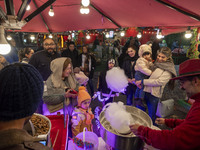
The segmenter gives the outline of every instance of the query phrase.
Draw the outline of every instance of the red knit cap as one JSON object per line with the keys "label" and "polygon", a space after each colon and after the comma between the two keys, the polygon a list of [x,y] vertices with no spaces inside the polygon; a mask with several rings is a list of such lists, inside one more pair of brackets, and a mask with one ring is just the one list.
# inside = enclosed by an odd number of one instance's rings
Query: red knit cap
{"label": "red knit cap", "polygon": [[89,99],[90,101],[91,97],[88,92],[87,92],[85,87],[84,86],[80,86],[79,88],[78,97],[78,106],[81,106],[81,103],[84,101]]}

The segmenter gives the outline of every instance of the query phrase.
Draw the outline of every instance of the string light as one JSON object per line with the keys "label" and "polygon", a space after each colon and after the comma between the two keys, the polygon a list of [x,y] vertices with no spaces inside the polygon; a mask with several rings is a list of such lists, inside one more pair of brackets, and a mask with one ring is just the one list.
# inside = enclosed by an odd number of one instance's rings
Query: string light
{"label": "string light", "polygon": [[109,38],[109,33],[107,31],[106,35],[106,38]]}
{"label": "string light", "polygon": [[137,37],[137,38],[141,38],[142,36],[141,32],[138,32]]}
{"label": "string light", "polygon": [[81,14],[89,14],[90,10],[88,7],[85,7],[81,6],[80,11]]}
{"label": "string light", "polygon": [[190,29],[190,27],[188,27],[188,29],[185,33],[185,38],[189,39],[190,38],[192,37],[192,33]]}
{"label": "string light", "polygon": [[88,33],[86,36],[86,39],[90,39],[90,35]]}
{"label": "string light", "polygon": [[157,37],[156,35],[157,39],[159,39],[163,38],[161,31],[161,30],[158,29],[157,33]]}
{"label": "string light", "polygon": [[82,0],[81,3],[84,7],[88,7],[90,3],[90,0]]}
{"label": "string light", "polygon": [[49,16],[53,17],[54,15],[53,6],[51,4],[49,12]]}
{"label": "string light", "polygon": [[26,8],[27,12],[28,11],[30,10],[30,6],[29,4]]}
{"label": "string light", "polygon": [[48,37],[50,38],[53,38],[53,35],[51,34],[50,33]]}
{"label": "string light", "polygon": [[123,31],[122,30],[120,34],[122,37],[125,36],[125,32]]}
{"label": "string light", "polygon": [[31,35],[30,38],[32,41],[35,40],[35,35]]}
{"label": "string light", "polygon": [[7,41],[8,39],[9,41],[13,39],[12,38],[9,34],[7,37]]}

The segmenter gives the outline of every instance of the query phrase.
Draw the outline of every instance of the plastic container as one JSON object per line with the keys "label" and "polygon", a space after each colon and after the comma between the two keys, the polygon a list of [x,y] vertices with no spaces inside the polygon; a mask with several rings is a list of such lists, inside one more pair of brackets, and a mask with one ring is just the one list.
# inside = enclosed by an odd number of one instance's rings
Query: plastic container
{"label": "plastic container", "polygon": [[84,141],[83,142],[87,141],[85,142],[89,142],[93,144],[94,144],[94,148],[89,148],[91,149],[86,148],[86,149],[78,147],[75,143],[76,150],[98,150],[98,143],[99,145],[98,137],[95,133],[88,131],[87,132],[85,127],[83,131],[84,132],[79,133],[76,137]]}

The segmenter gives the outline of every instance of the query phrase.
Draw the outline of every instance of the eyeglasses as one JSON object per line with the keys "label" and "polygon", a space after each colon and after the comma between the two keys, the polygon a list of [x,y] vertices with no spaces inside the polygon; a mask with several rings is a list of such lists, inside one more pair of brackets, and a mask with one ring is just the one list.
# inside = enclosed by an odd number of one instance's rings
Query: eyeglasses
{"label": "eyeglasses", "polygon": [[54,46],[55,44],[56,43],[52,43],[48,44],[50,43],[45,43],[44,46]]}
{"label": "eyeglasses", "polygon": [[180,86],[181,86],[187,81],[189,80],[187,79],[180,79],[179,82]]}

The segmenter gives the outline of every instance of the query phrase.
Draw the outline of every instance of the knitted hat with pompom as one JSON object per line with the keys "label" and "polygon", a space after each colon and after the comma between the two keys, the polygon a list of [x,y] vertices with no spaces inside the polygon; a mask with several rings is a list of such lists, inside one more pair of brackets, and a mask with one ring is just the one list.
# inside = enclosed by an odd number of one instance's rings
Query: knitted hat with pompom
{"label": "knitted hat with pompom", "polygon": [[78,106],[81,106],[81,103],[86,100],[91,99],[91,97],[88,92],[87,92],[85,87],[84,86],[80,86],[79,89],[78,96],[77,100],[78,98]]}

